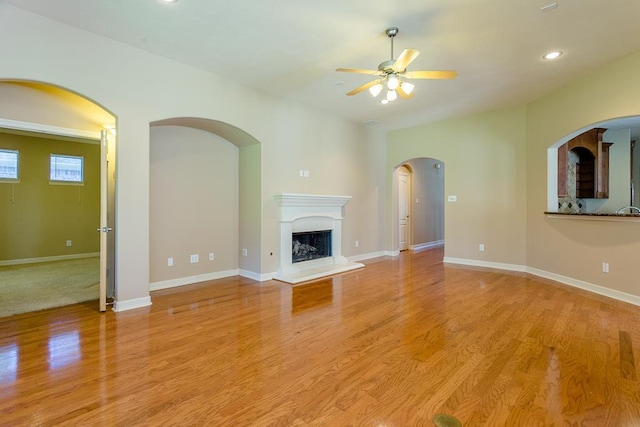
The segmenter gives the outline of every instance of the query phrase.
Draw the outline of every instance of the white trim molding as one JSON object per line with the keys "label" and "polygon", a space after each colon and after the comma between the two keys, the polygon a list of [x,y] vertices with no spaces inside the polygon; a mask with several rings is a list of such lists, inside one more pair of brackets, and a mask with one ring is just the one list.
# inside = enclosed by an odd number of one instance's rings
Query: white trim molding
{"label": "white trim molding", "polygon": [[555,281],[559,283],[624,302],[638,306],[640,306],[640,297],[638,296],[615,290],[569,277],[526,266],[511,264],[498,263],[459,258],[445,257],[443,260],[444,263],[456,264],[505,270],[519,272],[523,272],[543,278]]}
{"label": "white trim molding", "polygon": [[545,271],[530,267],[528,267],[526,272],[533,275],[551,280],[600,295],[638,306],[640,306],[640,297],[638,296],[615,290],[598,285],[572,278]]}
{"label": "white trim molding", "polygon": [[48,134],[62,136],[87,139],[100,140],[101,136],[99,131],[95,132],[91,131],[53,126],[37,123],[13,120],[0,118],[0,128]]}
{"label": "white trim molding", "polygon": [[496,269],[512,271],[519,272],[526,272],[526,266],[514,264],[500,263],[486,261],[467,259],[456,258],[450,257],[444,257],[443,262],[445,263],[456,264]]}
{"label": "white trim molding", "polygon": [[194,284],[238,275],[239,271],[238,269],[233,269],[224,271],[180,278],[150,283],[150,291],[166,289]]}
{"label": "white trim molding", "polygon": [[444,246],[444,240],[436,240],[438,241],[433,241],[420,244],[413,245],[409,248],[413,251],[418,251],[439,247]]}
{"label": "white trim molding", "polygon": [[271,280],[276,274],[275,272],[262,274],[254,272],[248,270],[240,269],[238,273],[239,276],[243,277],[260,282]]}
{"label": "white trim molding", "polygon": [[348,257],[348,260],[352,262],[356,262],[370,259],[375,258],[387,256],[389,255],[387,251],[376,251],[378,252],[373,252],[365,254],[357,255]]}
{"label": "white trim molding", "polygon": [[117,301],[114,303],[113,310],[115,312],[120,312],[140,308],[147,307],[152,305],[151,299],[150,295],[146,297],[140,298],[121,301]]}
{"label": "white trim molding", "polygon": [[38,263],[69,260],[96,257],[100,256],[99,251],[94,253],[72,254],[68,255],[52,256],[47,257],[31,258],[22,259],[6,260],[0,261],[0,266],[4,266],[17,265]]}

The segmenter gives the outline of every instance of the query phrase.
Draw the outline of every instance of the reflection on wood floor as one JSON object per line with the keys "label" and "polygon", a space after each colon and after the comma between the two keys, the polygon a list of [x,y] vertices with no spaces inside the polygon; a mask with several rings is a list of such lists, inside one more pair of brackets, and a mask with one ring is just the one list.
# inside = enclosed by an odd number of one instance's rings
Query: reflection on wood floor
{"label": "reflection on wood floor", "polygon": [[636,360],[640,358],[640,308],[523,274],[442,265],[442,251],[438,249],[369,261],[364,269],[298,287],[275,281],[260,283],[237,277],[152,293],[153,306],[126,312],[101,314],[91,305],[83,304],[0,319],[0,425],[248,425],[397,426],[431,425],[435,414],[450,414],[467,426],[585,425],[590,426],[627,426],[640,424],[640,390]]}

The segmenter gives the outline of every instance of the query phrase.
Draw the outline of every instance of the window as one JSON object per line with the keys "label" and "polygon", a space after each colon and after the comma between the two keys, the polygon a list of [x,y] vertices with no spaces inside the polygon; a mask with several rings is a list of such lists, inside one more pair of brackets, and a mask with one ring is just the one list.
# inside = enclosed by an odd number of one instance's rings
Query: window
{"label": "window", "polygon": [[0,179],[17,180],[18,178],[18,151],[14,150],[10,150],[0,149]]}
{"label": "window", "polygon": [[83,157],[79,156],[75,156],[51,154],[50,159],[50,181],[80,183],[84,183],[83,176]]}

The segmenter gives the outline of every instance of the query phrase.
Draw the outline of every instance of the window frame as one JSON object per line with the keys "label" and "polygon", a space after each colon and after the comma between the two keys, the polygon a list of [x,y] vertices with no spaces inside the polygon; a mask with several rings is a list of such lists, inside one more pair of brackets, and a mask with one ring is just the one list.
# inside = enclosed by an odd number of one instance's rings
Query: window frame
{"label": "window frame", "polygon": [[15,177],[0,177],[0,183],[15,183],[20,182],[20,159],[19,150],[0,148],[0,153],[4,153],[15,154],[16,173]]}
{"label": "window frame", "polygon": [[[49,159],[49,184],[54,185],[71,185],[82,186],[85,184],[84,175],[84,156],[71,155],[67,154],[59,154],[51,153]],[[54,158],[80,159],[80,181],[72,180],[59,179],[57,178],[53,179],[52,174],[54,170],[52,162],[53,162]],[[57,172],[58,168],[55,169]]]}

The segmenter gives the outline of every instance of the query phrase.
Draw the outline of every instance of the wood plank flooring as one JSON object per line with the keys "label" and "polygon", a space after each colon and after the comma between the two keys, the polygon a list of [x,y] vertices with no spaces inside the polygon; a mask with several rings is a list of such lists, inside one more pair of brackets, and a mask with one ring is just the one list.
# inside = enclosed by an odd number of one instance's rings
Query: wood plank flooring
{"label": "wood plank flooring", "polygon": [[96,303],[87,303],[0,319],[0,426],[51,425],[374,426],[431,426],[435,413],[453,414],[465,426],[640,426],[640,391],[638,366],[640,342],[640,308],[524,274],[443,265],[440,249],[369,261],[364,269],[298,287],[275,281],[259,283],[243,278],[231,278],[152,293],[152,307],[118,313],[98,313]]}

